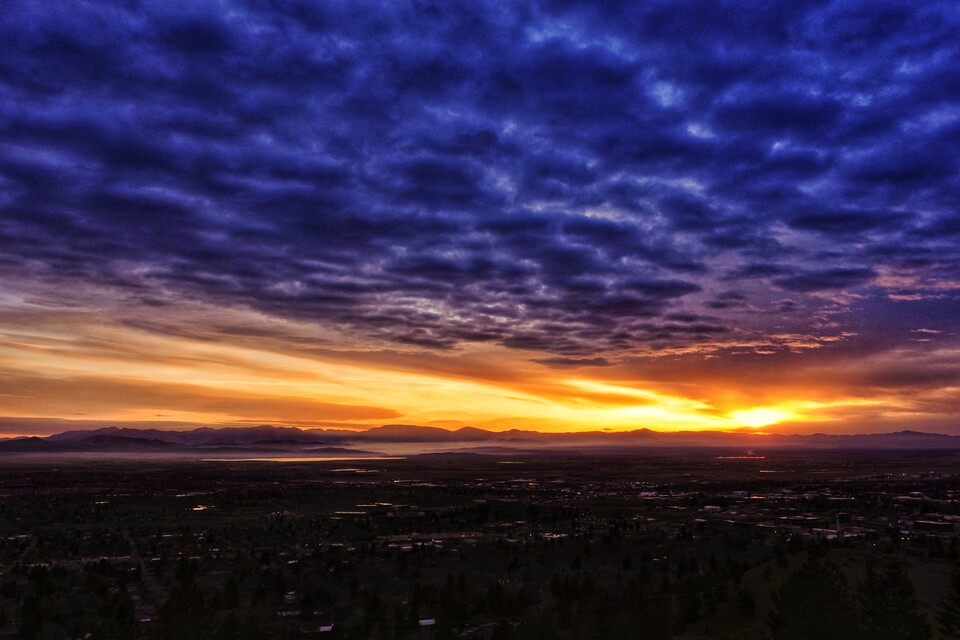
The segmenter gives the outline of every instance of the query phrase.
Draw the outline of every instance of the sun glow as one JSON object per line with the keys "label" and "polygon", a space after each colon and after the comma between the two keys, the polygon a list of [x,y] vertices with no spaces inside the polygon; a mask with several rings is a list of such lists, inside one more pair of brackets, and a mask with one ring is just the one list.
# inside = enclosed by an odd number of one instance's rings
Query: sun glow
{"label": "sun glow", "polygon": [[797,415],[791,412],[777,409],[767,408],[758,408],[736,411],[730,414],[730,417],[737,422],[749,427],[756,428],[762,427],[781,422],[797,417]]}
{"label": "sun glow", "polygon": [[[121,307],[111,314],[56,308],[39,315],[32,305],[5,294],[0,286],[0,300],[9,303],[0,315],[7,325],[0,330],[0,415],[27,420],[94,420],[214,425],[271,424],[362,429],[393,422],[456,428],[465,424],[498,431],[516,428],[550,431],[626,430],[645,428],[663,431],[757,428],[785,422],[797,425],[841,421],[862,411],[878,412],[887,402],[882,398],[830,397],[816,390],[793,389],[788,397],[778,393],[739,395],[724,382],[711,380],[698,383],[695,375],[681,383],[658,384],[653,375],[634,380],[629,371],[616,378],[613,366],[597,372],[587,368],[576,378],[500,346],[476,345],[461,347],[456,354],[418,354],[375,348],[335,348],[340,338],[312,333],[309,326],[285,319],[283,327],[298,336],[312,336],[322,348],[304,351],[301,339],[287,340],[254,311],[215,308],[195,302],[177,309],[188,330],[181,331]],[[217,317],[230,326],[260,327],[257,339],[225,337],[203,329],[208,317]],[[32,431],[15,422],[4,435],[29,435]],[[760,396],[767,406],[750,406]]]}

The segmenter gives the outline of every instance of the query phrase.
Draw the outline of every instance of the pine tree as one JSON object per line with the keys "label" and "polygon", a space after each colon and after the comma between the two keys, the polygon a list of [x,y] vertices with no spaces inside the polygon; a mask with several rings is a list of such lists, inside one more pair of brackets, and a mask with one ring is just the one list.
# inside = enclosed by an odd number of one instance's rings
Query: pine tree
{"label": "pine tree", "polygon": [[756,610],[756,605],[755,600],[751,592],[745,589],[741,588],[737,595],[737,606],[740,613],[745,616],[752,616]]}
{"label": "pine tree", "polygon": [[954,569],[952,573],[951,586],[950,591],[941,609],[938,617],[942,633],[942,637],[947,638],[960,638],[960,563]]}
{"label": "pine tree", "polygon": [[228,580],[225,587],[223,600],[225,609],[236,609],[239,605],[239,592],[237,580],[233,575]]}
{"label": "pine tree", "polygon": [[860,586],[859,597],[865,633],[872,640],[926,640],[933,636],[931,626],[919,609],[913,584],[901,566],[895,563],[891,564],[881,572],[876,571],[869,563]]}
{"label": "pine tree", "polygon": [[810,556],[804,564],[792,573],[774,595],[768,622],[770,637],[779,640],[847,640],[860,637],[860,625],[853,606],[852,598],[844,577],[835,564],[816,556]]}
{"label": "pine tree", "polygon": [[167,640],[206,640],[215,632],[215,619],[203,593],[192,580],[176,584],[160,609],[156,624],[153,628],[153,636],[158,639]]}

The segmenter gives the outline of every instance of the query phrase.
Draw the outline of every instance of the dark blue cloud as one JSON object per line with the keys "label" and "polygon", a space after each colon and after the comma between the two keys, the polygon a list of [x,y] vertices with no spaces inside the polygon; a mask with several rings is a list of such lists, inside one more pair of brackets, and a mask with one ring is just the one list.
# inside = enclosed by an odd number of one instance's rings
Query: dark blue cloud
{"label": "dark blue cloud", "polygon": [[866,268],[834,268],[830,269],[801,272],[797,274],[779,278],[772,280],[776,285],[784,289],[800,292],[811,292],[842,289],[853,287],[870,281],[877,275],[873,270]]}
{"label": "dark blue cloud", "polygon": [[707,343],[748,324],[762,333],[789,317],[795,331],[816,332],[826,293],[853,292],[871,308],[957,294],[942,283],[960,280],[957,209],[960,205],[960,12],[954,3],[772,2],[759,7],[723,1],[622,3],[360,2],[78,2],[66,5],[10,0],[0,16],[0,263],[3,276],[113,287],[150,305],[158,290],[346,328],[360,337],[441,349],[476,340],[551,352],[550,366],[599,365],[620,352]]}

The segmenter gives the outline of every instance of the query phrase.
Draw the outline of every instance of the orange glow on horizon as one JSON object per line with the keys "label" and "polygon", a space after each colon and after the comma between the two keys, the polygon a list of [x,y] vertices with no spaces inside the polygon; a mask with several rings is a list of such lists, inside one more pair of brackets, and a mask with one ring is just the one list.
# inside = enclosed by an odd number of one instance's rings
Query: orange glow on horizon
{"label": "orange glow on horizon", "polygon": [[[683,369],[676,369],[677,355],[661,380],[654,366],[639,374],[625,365],[552,368],[537,361],[538,353],[485,344],[463,346],[454,351],[399,350],[387,345],[358,344],[336,335],[315,333],[311,325],[290,320],[278,322],[250,310],[222,309],[192,302],[179,308],[176,322],[166,326],[153,318],[86,312],[72,308],[36,308],[25,302],[4,310],[6,327],[0,334],[0,415],[8,431],[26,435],[11,418],[211,425],[261,424],[364,429],[391,422],[452,428],[469,425],[497,431],[515,428],[559,432],[650,429],[659,431],[756,429],[782,424],[812,428],[820,424],[842,425],[850,419],[866,424],[910,414],[911,398],[885,397],[862,398],[815,379],[762,378],[751,371],[715,371],[698,355],[683,356]],[[206,330],[209,317],[219,317],[225,325],[255,328],[255,337]]]}

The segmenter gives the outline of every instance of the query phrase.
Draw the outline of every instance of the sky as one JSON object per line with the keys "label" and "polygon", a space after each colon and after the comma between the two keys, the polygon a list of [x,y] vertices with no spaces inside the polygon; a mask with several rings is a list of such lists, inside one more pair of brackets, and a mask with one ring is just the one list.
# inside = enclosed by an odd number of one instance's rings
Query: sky
{"label": "sky", "polygon": [[605,429],[747,429],[791,433],[859,433],[910,429],[960,434],[960,9],[955,2],[649,1],[644,2],[271,0],[67,2],[5,0],[0,17],[0,435],[40,435],[77,427],[149,424],[162,427],[261,424],[357,429],[390,423],[561,431]]}

